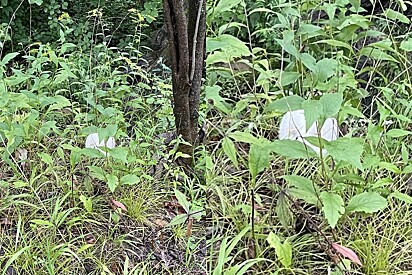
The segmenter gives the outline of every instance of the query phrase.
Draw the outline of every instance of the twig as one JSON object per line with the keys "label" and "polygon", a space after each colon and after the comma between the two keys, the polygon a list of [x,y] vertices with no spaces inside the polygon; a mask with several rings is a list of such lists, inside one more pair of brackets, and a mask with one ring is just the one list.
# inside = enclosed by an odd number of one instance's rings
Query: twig
{"label": "twig", "polygon": [[203,8],[203,0],[200,0],[199,5],[197,16],[196,24],[195,29],[193,40],[192,59],[192,64],[190,76],[190,83],[192,83],[194,77],[195,69],[195,64],[196,58],[195,60],[196,55],[197,39],[199,27],[200,20],[202,8]]}

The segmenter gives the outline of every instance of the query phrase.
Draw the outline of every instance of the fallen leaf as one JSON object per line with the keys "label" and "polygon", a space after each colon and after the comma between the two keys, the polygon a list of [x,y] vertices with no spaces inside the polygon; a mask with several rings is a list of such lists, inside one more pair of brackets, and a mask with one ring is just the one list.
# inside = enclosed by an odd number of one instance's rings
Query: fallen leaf
{"label": "fallen leaf", "polygon": [[336,243],[333,243],[332,246],[336,251],[337,252],[343,256],[351,260],[355,263],[361,266],[362,266],[362,264],[359,259],[357,255],[354,251],[349,248],[342,246]]}
{"label": "fallen leaf", "polygon": [[168,225],[168,222],[162,219],[155,219],[153,222],[154,224],[158,226],[163,228],[164,227]]}
{"label": "fallen leaf", "polygon": [[113,199],[111,199],[111,202],[117,207],[125,211],[127,211],[127,210],[124,204]]}

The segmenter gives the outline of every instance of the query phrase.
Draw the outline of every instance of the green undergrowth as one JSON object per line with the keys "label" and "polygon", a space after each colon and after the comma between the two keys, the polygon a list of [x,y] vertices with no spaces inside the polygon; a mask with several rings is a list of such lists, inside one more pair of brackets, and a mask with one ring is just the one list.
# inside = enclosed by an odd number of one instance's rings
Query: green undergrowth
{"label": "green undergrowth", "polygon": [[[409,29],[410,19],[402,14],[402,8],[395,3],[378,14],[370,15],[359,6],[359,1],[259,1],[252,3],[245,1],[216,1],[209,13],[209,23],[212,30],[208,41],[206,96],[208,103],[208,134],[206,172],[210,228],[207,232],[209,255],[208,273],[217,274],[412,274],[410,262],[412,254],[411,193],[411,126],[412,118],[410,64],[411,41]],[[327,118],[335,118],[339,127],[339,138],[329,141],[319,137],[298,136],[292,140],[287,139],[279,140],[280,122],[286,112],[304,110],[306,130],[317,120],[319,130]],[[309,14],[312,9],[322,11],[320,19],[311,21]],[[327,150],[317,154],[310,146]]]}
{"label": "green undergrowth", "polygon": [[[62,43],[57,48],[37,43],[26,52],[6,54],[0,61],[0,264],[3,274],[70,274],[168,274],[172,272],[201,274],[204,270],[205,252],[204,227],[201,221],[205,201],[201,189],[203,177],[192,179],[174,163],[179,140],[173,138],[174,125],[171,101],[171,85],[169,75],[147,72],[138,63],[138,50],[126,52],[96,44],[87,54],[72,43]],[[85,148],[86,136],[97,132],[100,140],[114,137],[117,145],[113,148]]]}

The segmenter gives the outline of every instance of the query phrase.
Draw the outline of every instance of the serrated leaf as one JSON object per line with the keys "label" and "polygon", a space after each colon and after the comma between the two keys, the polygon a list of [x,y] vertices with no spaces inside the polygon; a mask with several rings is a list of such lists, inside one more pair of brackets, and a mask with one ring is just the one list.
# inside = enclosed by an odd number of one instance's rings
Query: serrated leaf
{"label": "serrated leaf", "polygon": [[337,161],[345,161],[363,171],[363,168],[361,162],[361,156],[363,152],[364,140],[360,138],[350,138],[344,137],[324,144],[325,148],[330,155]]}
{"label": "serrated leaf", "polygon": [[339,219],[343,214],[345,212],[344,203],[342,197],[337,194],[335,194],[327,192],[322,192],[320,196],[323,205],[322,209],[324,213],[325,217],[328,222],[329,225],[333,228],[335,227]]}
{"label": "serrated leaf", "polygon": [[237,151],[235,146],[231,139],[227,137],[224,137],[222,141],[222,146],[223,150],[227,157],[229,157],[229,158],[235,166],[237,168],[238,168]]}
{"label": "serrated leaf", "polygon": [[371,213],[376,212],[383,209],[387,206],[387,200],[377,193],[375,192],[364,192],[364,193],[357,195],[356,195],[350,199],[348,204],[346,208],[346,212],[360,212]]}

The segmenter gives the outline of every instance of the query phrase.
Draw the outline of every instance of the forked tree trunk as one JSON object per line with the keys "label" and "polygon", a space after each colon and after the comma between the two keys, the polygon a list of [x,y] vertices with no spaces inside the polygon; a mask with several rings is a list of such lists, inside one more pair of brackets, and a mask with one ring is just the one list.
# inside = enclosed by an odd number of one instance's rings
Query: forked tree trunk
{"label": "forked tree trunk", "polygon": [[179,135],[189,144],[180,144],[179,151],[191,157],[189,158],[181,158],[185,165],[193,166],[193,151],[198,142],[198,132],[199,104],[202,74],[204,66],[205,50],[205,42],[206,28],[205,24],[206,10],[206,0],[163,0],[164,5],[165,21],[168,31],[169,45],[171,60],[172,78],[174,105],[174,113],[177,135]]}

